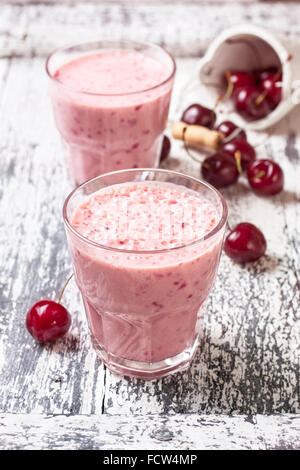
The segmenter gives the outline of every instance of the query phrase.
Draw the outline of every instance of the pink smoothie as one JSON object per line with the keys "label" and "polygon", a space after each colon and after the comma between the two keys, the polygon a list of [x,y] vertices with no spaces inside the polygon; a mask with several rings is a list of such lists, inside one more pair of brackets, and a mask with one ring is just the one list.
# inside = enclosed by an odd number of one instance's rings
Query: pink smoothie
{"label": "pink smoothie", "polygon": [[51,92],[56,124],[61,135],[66,152],[68,165],[73,179],[77,185],[92,177],[108,172],[127,168],[150,167],[157,167],[162,139],[162,134],[166,125],[173,79],[168,80],[171,70],[152,57],[133,51],[107,50],[105,51],[80,57],[63,65],[54,72],[51,84]]}
{"label": "pink smoothie", "polygon": [[183,187],[170,183],[148,181],[119,184],[101,190],[88,197],[74,212],[72,223],[73,229],[91,241],[114,249],[104,249],[85,242],[77,237],[69,238],[76,279],[82,295],[95,347],[110,354],[133,361],[153,363],[175,356],[192,348],[198,335],[197,326],[201,320],[200,308],[213,285],[222,245],[223,230],[205,240],[202,239],[214,229],[220,220],[220,211],[211,200]]}

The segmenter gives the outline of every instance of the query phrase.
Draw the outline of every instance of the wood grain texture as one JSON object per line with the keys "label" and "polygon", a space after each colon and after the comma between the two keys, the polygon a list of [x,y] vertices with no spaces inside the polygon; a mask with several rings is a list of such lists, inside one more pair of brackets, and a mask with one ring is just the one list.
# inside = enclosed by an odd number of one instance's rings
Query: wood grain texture
{"label": "wood grain texture", "polygon": [[[194,414],[170,416],[157,415],[143,416],[132,416],[86,415],[68,416],[64,415],[54,416],[0,414],[1,438],[1,448],[12,450],[22,449],[27,450],[33,449],[70,450],[125,450],[175,450],[179,452],[185,450],[275,450],[300,449],[299,433],[300,429],[300,417],[295,415],[283,416],[228,416],[224,415],[212,416]],[[100,454],[98,463],[102,463]]]}
{"label": "wood grain texture", "polygon": [[[268,156],[282,164],[286,177],[285,192],[271,199],[259,198],[251,193],[244,178],[233,187],[223,191],[229,206],[231,226],[243,219],[255,223],[264,231],[268,244],[266,258],[243,268],[222,255],[218,279],[206,305],[204,336],[192,366],[188,372],[153,382],[118,377],[110,374],[97,358],[91,348],[82,305],[73,280],[64,295],[64,303],[72,313],[73,323],[69,336],[51,346],[38,346],[24,329],[25,311],[36,300],[42,297],[56,298],[71,268],[61,215],[62,204],[71,187],[67,177],[58,135],[53,122],[44,69],[45,56],[52,47],[70,40],[86,39],[90,30],[94,36],[100,31],[138,39],[149,39],[166,45],[179,55],[196,56],[226,23],[256,19],[262,24],[268,11],[270,27],[279,26],[278,17],[282,17],[281,32],[300,32],[296,21],[299,5],[291,13],[285,4],[247,6],[235,5],[226,7],[226,22],[222,16],[225,12],[220,5],[163,5],[158,10],[152,5],[88,5],[62,5],[0,5],[0,147],[1,161],[0,184],[0,247],[0,308],[0,411],[4,413],[83,414],[98,414],[124,415],[124,422],[133,414],[147,428],[144,415],[190,413],[217,414],[300,413],[299,384],[299,339],[300,213],[299,107],[266,134],[249,133],[249,141],[257,144],[258,157]],[[211,106],[205,90],[199,86],[182,95],[182,91],[193,73],[197,57],[177,57],[178,70],[170,113],[171,119],[178,119],[181,109],[195,100]],[[188,157],[179,141],[173,141],[171,155],[164,167],[200,177],[200,166]],[[96,437],[91,436],[91,443],[97,445]],[[92,423],[95,418],[91,416],[85,423]],[[26,418],[15,418],[25,424]]]}
{"label": "wood grain texture", "polygon": [[[286,177],[285,192],[273,198],[259,198],[250,191],[246,179],[241,178],[238,184],[223,191],[229,207],[229,220],[231,225],[246,220],[255,223],[263,230],[268,242],[267,257],[247,267],[236,265],[223,254],[215,287],[208,300],[206,307],[206,318],[203,339],[190,371],[168,378],[150,385],[134,379],[125,382],[112,375],[107,376],[105,398],[105,410],[110,413],[127,413],[159,412],[250,413],[299,412],[299,339],[300,335],[299,310],[299,243],[300,239],[299,190],[299,139],[294,133],[293,124],[298,122],[300,109],[296,109],[290,116],[271,130],[272,135],[269,139],[267,134],[249,133],[249,142],[265,144],[257,146],[258,157],[271,157],[282,165]],[[167,162],[166,167],[196,176],[200,176],[199,165],[187,157],[180,142],[173,140],[171,156]],[[171,118],[178,116],[176,99],[180,94],[181,86],[192,76],[195,60],[178,60],[178,72],[171,112]],[[197,101],[210,105],[204,90],[200,87],[191,90],[183,100],[181,106]]]}
{"label": "wood grain texture", "polygon": [[102,412],[103,367],[91,350],[83,316],[78,314],[82,307],[74,284],[67,290],[65,299],[74,317],[72,332],[64,341],[43,348],[30,339],[24,327],[25,314],[30,304],[42,297],[56,298],[70,271],[70,266],[61,214],[63,200],[71,188],[66,175],[60,151],[60,143],[54,130],[47,93],[47,84],[44,72],[44,61],[27,59],[1,62],[4,80],[1,90],[1,116],[6,116],[0,123],[2,168],[1,177],[1,247],[1,352],[1,409],[13,411],[19,410],[40,412],[51,409],[55,413]]}
{"label": "wood grain texture", "polygon": [[296,36],[299,32],[298,20],[300,13],[300,4],[286,2],[272,3],[262,3],[252,2],[245,4],[240,2],[224,3],[207,1],[195,2],[170,2],[163,3],[141,1],[137,2],[101,2],[97,3],[87,2],[70,4],[58,2],[53,4],[29,4],[25,6],[21,4],[6,4],[0,5],[1,26],[0,31],[0,57],[23,56],[45,56],[54,48],[63,46],[70,43],[87,40],[119,38],[154,42],[165,46],[175,55],[199,57],[213,38],[224,29],[237,24],[252,23],[266,27],[289,36]]}

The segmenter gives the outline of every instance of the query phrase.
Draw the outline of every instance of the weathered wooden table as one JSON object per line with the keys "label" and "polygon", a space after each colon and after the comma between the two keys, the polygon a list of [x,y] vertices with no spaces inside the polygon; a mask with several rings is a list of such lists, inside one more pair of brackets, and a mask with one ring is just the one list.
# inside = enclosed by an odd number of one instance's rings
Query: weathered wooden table
{"label": "weathered wooden table", "polygon": [[[65,293],[64,303],[72,313],[73,322],[70,334],[53,345],[41,346],[29,336],[24,326],[25,312],[34,301],[46,297],[55,299],[71,270],[61,213],[62,204],[71,187],[66,174],[58,135],[53,122],[44,69],[45,57],[55,47],[69,42],[99,37],[118,37],[150,40],[166,46],[176,57],[178,68],[170,118],[179,118],[178,111],[191,100],[191,95],[178,102],[182,86],[192,74],[196,62],[211,39],[226,26],[246,21],[270,27],[285,34],[299,34],[300,4],[291,6],[285,3],[259,4],[168,3],[157,5],[149,3],[102,3],[98,5],[88,4],[0,4],[0,113],[1,194],[0,389],[0,447],[8,449],[29,448],[56,449],[199,449],[224,448],[239,449],[300,448],[299,425],[299,298],[300,254],[300,139],[299,132],[300,112],[298,108],[271,130],[271,136],[249,136],[254,142],[264,141],[257,149],[259,157],[271,157],[282,165],[286,180],[285,191],[276,197],[262,199],[252,194],[244,180],[223,192],[229,205],[231,225],[244,220],[256,223],[264,232],[269,245],[265,259],[246,267],[238,266],[222,255],[218,278],[207,305],[204,337],[191,368],[187,372],[152,382],[117,377],[111,374],[97,358],[91,347],[81,301],[73,280]],[[180,142],[174,142],[166,167],[199,176],[199,165],[188,158]],[[200,87],[194,98],[204,103],[207,98]]]}

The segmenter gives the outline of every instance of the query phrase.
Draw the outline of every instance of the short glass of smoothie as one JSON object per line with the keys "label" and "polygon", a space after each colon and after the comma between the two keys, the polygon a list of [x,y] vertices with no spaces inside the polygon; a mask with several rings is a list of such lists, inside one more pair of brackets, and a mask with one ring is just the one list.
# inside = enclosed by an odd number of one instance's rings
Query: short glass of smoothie
{"label": "short glass of smoothie", "polygon": [[61,135],[68,168],[72,180],[76,185],[101,174],[122,169],[148,167],[154,168],[158,166],[164,130],[167,123],[168,113],[175,72],[175,62],[172,56],[162,48],[153,44],[122,41],[100,41],[77,45],[56,50],[47,59],[46,68],[50,81],[50,92],[57,129]]}
{"label": "short glass of smoothie", "polygon": [[75,189],[66,199],[63,210],[64,222],[76,280],[82,296],[93,344],[102,361],[113,371],[119,374],[153,379],[188,368],[197,347],[203,324],[203,312],[201,308],[214,283],[222,247],[227,215],[227,207],[222,195],[209,184],[173,171],[152,169],[138,169],[115,172],[94,178]]}

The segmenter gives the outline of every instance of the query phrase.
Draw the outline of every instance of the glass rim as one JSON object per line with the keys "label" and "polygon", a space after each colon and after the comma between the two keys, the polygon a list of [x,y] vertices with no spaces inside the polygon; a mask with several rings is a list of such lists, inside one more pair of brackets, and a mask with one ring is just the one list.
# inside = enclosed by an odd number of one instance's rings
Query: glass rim
{"label": "glass rim", "polygon": [[[168,52],[165,48],[154,43],[149,42],[145,42],[122,40],[104,40],[86,41],[79,43],[75,43],[54,49],[48,56],[46,60],[45,67],[48,77],[58,85],[68,90],[82,95],[91,96],[107,97],[120,96],[136,95],[154,90],[166,84],[174,77],[176,70],[176,63],[174,58],[172,54]],[[100,93],[83,91],[66,85],[59,81],[54,76],[50,71],[49,64],[51,60],[55,55],[59,53],[67,50],[73,48],[90,45],[91,47],[101,43],[106,44],[114,45],[116,46],[121,44],[130,46],[146,46],[158,49],[162,51],[171,59],[172,65],[172,70],[168,77],[158,84],[146,89],[131,92],[121,93]]]}
{"label": "glass rim", "polygon": [[[228,212],[228,207],[222,194],[214,187],[208,183],[191,176],[187,175],[171,170],[148,168],[141,168],[137,169],[128,169],[110,172],[102,175],[99,175],[86,181],[72,190],[66,198],[63,207],[63,220],[68,230],[69,230],[78,238],[89,245],[102,249],[119,253],[126,253],[142,255],[157,254],[172,252],[194,246],[211,238],[219,232],[224,226],[227,220]],[[145,171],[157,173],[170,174],[170,175],[179,176],[187,180],[193,181],[207,188],[217,196],[221,203],[222,211],[220,219],[215,227],[202,237],[197,239],[192,242],[182,245],[164,249],[150,250],[123,249],[101,244],[89,239],[78,232],[72,225],[67,215],[67,207],[74,194],[85,186],[95,181],[108,176],[120,175],[128,173],[134,173],[145,172]],[[113,184],[106,186],[108,187],[113,186]]]}

